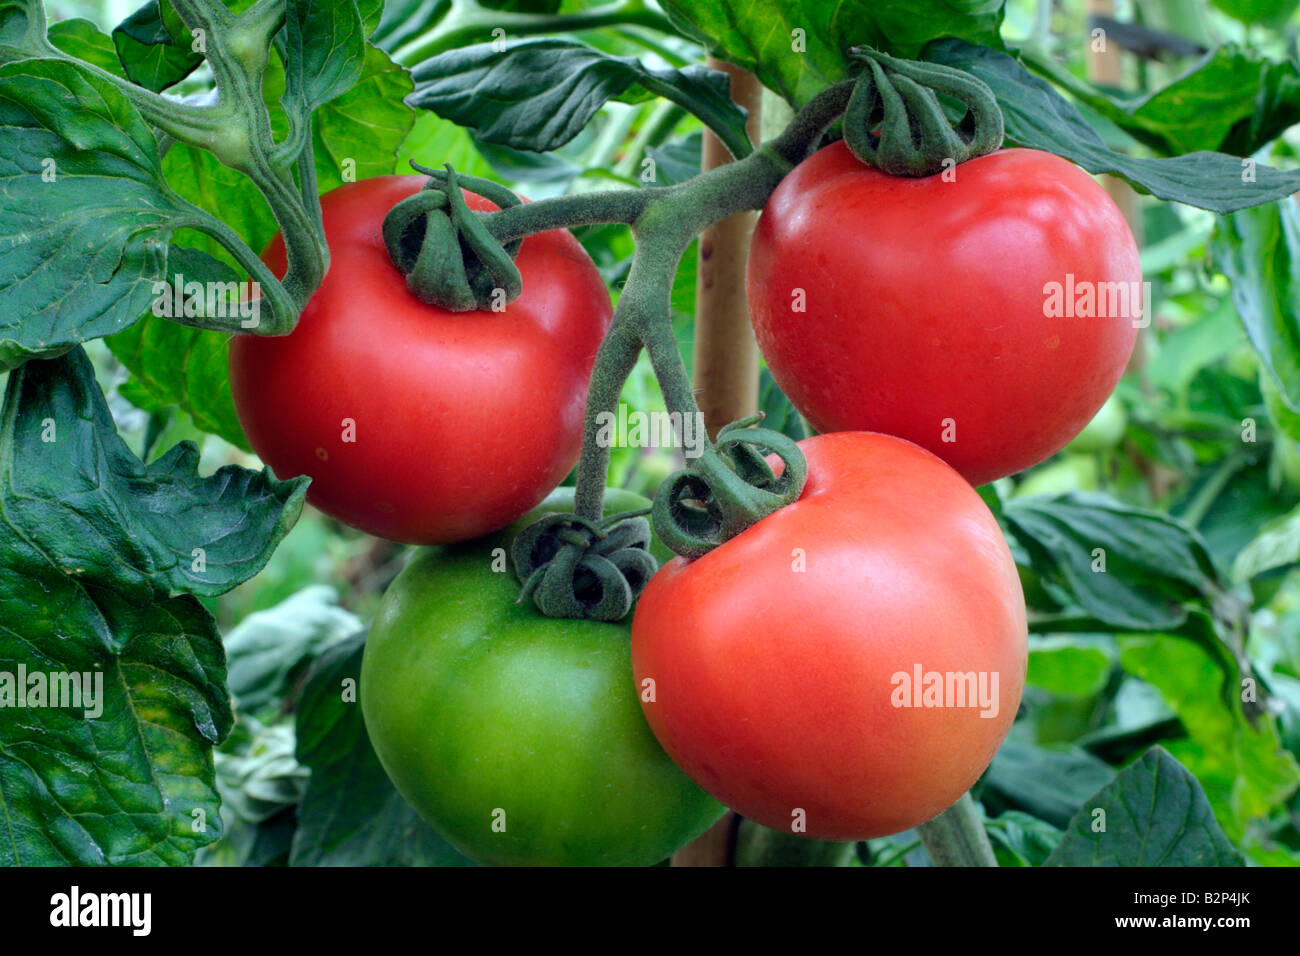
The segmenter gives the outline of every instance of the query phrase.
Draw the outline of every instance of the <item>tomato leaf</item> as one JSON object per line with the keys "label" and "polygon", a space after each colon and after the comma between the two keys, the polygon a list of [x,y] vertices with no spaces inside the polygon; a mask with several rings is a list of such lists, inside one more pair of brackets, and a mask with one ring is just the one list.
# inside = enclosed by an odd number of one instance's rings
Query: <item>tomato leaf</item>
{"label": "tomato leaf", "polygon": [[276,706],[292,689],[292,681],[300,669],[328,648],[360,630],[363,624],[356,616],[338,605],[338,593],[328,586],[314,585],[303,589],[271,608],[248,615],[226,636],[225,644],[229,662],[229,685],[243,713],[258,714],[266,708]]}
{"label": "tomato leaf", "polygon": [[[150,315],[129,328],[106,339],[109,349],[133,374],[118,390],[123,396],[138,407],[151,412],[161,412],[172,407],[182,408],[199,428],[248,451],[250,447],[236,416],[227,373],[229,335],[195,328]],[[203,251],[174,246],[168,256],[173,283],[177,274],[189,280],[227,282],[236,274]]]}
{"label": "tomato leaf", "polygon": [[286,111],[302,120],[316,107],[340,96],[352,87],[362,75],[366,53],[365,32],[355,0],[287,0],[285,7],[285,24],[279,36],[284,45],[285,92],[283,101]]}
{"label": "tomato leaf", "polygon": [[[1068,101],[1045,82],[1029,73],[1016,59],[999,51],[949,38],[928,45],[924,58],[973,73],[994,91],[1004,116],[1007,139],[1014,144],[1056,153],[1091,172],[1119,175],[1135,187],[1162,199],[1180,202],[1219,213],[1228,213],[1300,192],[1300,171],[1282,171],[1218,152],[1200,151],[1170,158],[1139,158],[1111,150]],[[1244,178],[1248,170],[1254,179]]]}
{"label": "tomato leaf", "polygon": [[482,138],[518,149],[546,152],[571,141],[609,99],[637,102],[653,95],[664,96],[693,113],[718,134],[733,152],[749,150],[744,111],[730,99],[728,75],[696,65],[674,70],[644,67],[635,57],[613,57],[572,39],[548,38],[515,42],[500,50],[491,43],[478,44],[437,55],[414,67],[415,92],[406,100],[410,105],[430,110],[461,125],[476,129]]}
{"label": "tomato leaf", "polygon": [[1282,746],[1273,714],[1256,712],[1248,717],[1243,705],[1244,687],[1238,683],[1236,697],[1228,701],[1206,692],[1216,675],[1216,664],[1202,648],[1162,635],[1120,638],[1120,663],[1125,670],[1156,688],[1185,728],[1185,735],[1166,744],[1172,756],[1197,778],[1219,822],[1231,840],[1240,841],[1254,821],[1269,814],[1271,808],[1284,803],[1296,790],[1300,775],[1295,757]]}
{"label": "tomato leaf", "polygon": [[1210,52],[1167,85],[1139,97],[1114,95],[1084,82],[1053,61],[1035,58],[1032,67],[1058,83],[1081,101],[1162,156],[1172,156],[1199,150],[1213,150],[1237,156],[1251,155],[1300,120],[1300,65],[1293,60],[1271,61],[1254,50],[1226,44]]}
{"label": "tomato leaf", "polygon": [[1086,801],[1070,821],[1059,845],[1043,865],[1051,866],[1243,866],[1240,854],[1230,843],[1215,820],[1207,800],[1195,777],[1160,747],[1154,747]]}
{"label": "tomato leaf", "polygon": [[0,64],[27,57],[43,55],[47,50],[45,14],[41,0],[0,0]]}
{"label": "tomato leaf", "polygon": [[184,864],[221,833],[210,750],[231,728],[231,708],[225,684],[225,655],[212,617],[192,595],[218,595],[258,573],[302,507],[305,481],[283,482],[232,466],[204,479],[197,476],[198,451],[186,442],[146,467],[121,441],[85,353],[78,348],[58,359],[32,361],[9,374],[0,430],[0,673],[35,675],[86,675],[87,687],[103,682],[98,700],[62,700],[59,706],[14,706],[15,687],[0,680],[0,695],[11,694],[0,711],[0,864]]}
{"label": "tomato leaf", "polygon": [[118,76],[126,76],[112,40],[87,19],[75,18],[50,24],[48,38],[52,45],[63,52],[81,59]]}
{"label": "tomato leaf", "polygon": [[153,300],[153,282],[166,276],[167,243],[178,220],[190,211],[165,182],[153,132],[133,106],[108,83],[73,63],[50,59],[26,59],[0,67],[0,274],[7,278],[0,290],[0,369],[12,368],[31,357],[57,355],[79,342],[116,332],[136,321]]}
{"label": "tomato leaf", "polygon": [[187,77],[203,62],[204,54],[193,50],[193,39],[169,0],[145,0],[147,1],[113,29],[112,40],[126,76],[134,82],[155,92],[160,92]]}
{"label": "tomato leaf", "polygon": [[388,0],[382,4],[382,17],[370,35],[373,42],[390,52],[431,30],[445,17],[452,7],[452,0]]}
{"label": "tomato leaf", "polygon": [[1232,301],[1263,366],[1280,389],[1278,397],[1292,412],[1300,412],[1300,317],[1300,204],[1290,199],[1236,212],[1219,220],[1210,247],[1214,266],[1230,279]]}
{"label": "tomato leaf", "polygon": [[297,758],[311,769],[311,779],[298,810],[299,825],[293,839],[292,866],[350,865],[474,865],[440,838],[399,795],[384,772],[370,744],[356,694],[365,636],[359,633],[330,647],[317,658],[304,685],[297,711]]}
{"label": "tomato leaf", "polygon": [[1034,566],[1045,579],[1055,583],[1092,616],[1120,630],[1170,630],[1186,622],[1186,605],[1199,603],[1203,595],[1223,585],[1200,536],[1167,514],[1127,506],[1104,495],[1073,492],[1064,495],[1016,499],[1006,503],[1002,512],[1012,532],[1028,551]]}
{"label": "tomato leaf", "polygon": [[835,4],[817,0],[666,0],[661,4],[673,23],[719,58],[756,72],[765,85],[796,105],[803,105],[823,88],[849,76],[846,49],[856,45],[870,45],[905,58],[913,58],[927,42],[937,37],[956,36],[1000,47],[999,28],[1003,18],[1002,0],[972,0],[958,4],[943,0],[844,0]]}
{"label": "tomato leaf", "polygon": [[1064,826],[1083,804],[1088,795],[1114,777],[1114,772],[1106,763],[1077,747],[1061,745],[1049,749],[1008,741],[999,750],[982,780],[981,799],[986,803],[1020,809],[1059,827]]}

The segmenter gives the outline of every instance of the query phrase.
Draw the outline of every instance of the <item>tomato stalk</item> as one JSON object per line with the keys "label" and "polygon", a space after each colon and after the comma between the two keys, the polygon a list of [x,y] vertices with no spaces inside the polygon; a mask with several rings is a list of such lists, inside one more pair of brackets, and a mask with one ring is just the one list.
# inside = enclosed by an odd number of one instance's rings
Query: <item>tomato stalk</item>
{"label": "tomato stalk", "polygon": [[947,866],[994,867],[998,865],[981,819],[970,794],[966,793],[951,807],[935,818],[917,827],[917,831],[935,866]]}

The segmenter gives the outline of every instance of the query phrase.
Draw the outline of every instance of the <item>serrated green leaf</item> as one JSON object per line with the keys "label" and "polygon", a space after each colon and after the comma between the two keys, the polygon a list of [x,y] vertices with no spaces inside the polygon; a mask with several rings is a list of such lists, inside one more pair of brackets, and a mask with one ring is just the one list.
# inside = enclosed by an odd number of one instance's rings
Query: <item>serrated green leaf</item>
{"label": "serrated green leaf", "polygon": [[1280,388],[1280,397],[1289,409],[1300,413],[1300,205],[1292,198],[1243,211],[1219,219],[1210,246],[1213,266],[1230,279],[1232,301],[1264,368]]}
{"label": "serrated green leaf", "polygon": [[1018,61],[1004,53],[951,38],[934,42],[925,49],[926,59],[970,72],[991,87],[1003,112],[1007,140],[1016,145],[1048,151],[1064,157],[1095,174],[1108,173],[1122,177],[1135,187],[1164,200],[1175,201],[1220,213],[1227,213],[1279,199],[1300,191],[1300,171],[1281,171],[1259,163],[1251,169],[1254,179],[1246,180],[1242,158],[1212,151],[1198,151],[1170,158],[1140,158],[1111,150],[1068,101],[1043,80],[1028,73]]}
{"label": "serrated green leaf", "polygon": [[1209,804],[1195,778],[1161,747],[1154,747],[1086,802],[1069,824],[1057,848],[1043,865],[1049,866],[1243,866],[1240,854],[1228,841],[1212,815]]}
{"label": "serrated green leaf", "polygon": [[111,38],[101,32],[90,20],[74,18],[52,24],[49,29],[48,38],[52,45],[63,52],[81,59],[118,76],[126,76]]}
{"label": "serrated green leaf", "polygon": [[305,487],[230,466],[205,479],[196,475],[197,449],[182,444],[148,467],[133,456],[119,437],[84,351],[77,349],[58,359],[30,361],[9,375],[0,426],[0,674],[88,674],[102,678],[103,696],[76,706],[0,706],[0,865],[184,864],[221,833],[211,751],[232,725],[223,651],[212,617],[191,594],[219,595],[259,571],[301,507]]}
{"label": "serrated green leaf", "polygon": [[122,67],[133,82],[159,93],[188,76],[204,59],[203,53],[194,51],[192,37],[169,0],[145,0],[147,1],[113,29],[112,40]]}
{"label": "serrated green leaf", "polygon": [[492,43],[476,44],[437,55],[413,68],[415,90],[407,102],[477,131],[481,138],[517,149],[548,152],[574,139],[606,101],[616,98],[638,100],[654,95],[664,96],[696,115],[729,143],[748,143],[744,111],[731,100],[729,76],[697,65],[674,70],[649,68],[633,57],[613,57],[577,41],[556,37],[515,42],[500,50]]}
{"label": "serrated green leaf", "polygon": [[34,356],[56,356],[82,341],[120,331],[136,321],[152,301],[154,283],[166,276],[166,253],[172,230],[190,212],[165,181],[154,135],[136,109],[106,81],[73,63],[50,59],[27,59],[0,66],[0,275],[7,277],[0,289],[0,369],[12,368]]}
{"label": "serrated green leaf", "polygon": [[766,86],[796,105],[803,105],[823,88],[848,77],[847,49],[866,44],[905,58],[913,58],[927,42],[937,37],[956,36],[991,45],[1000,45],[999,30],[1003,18],[1002,0],[843,0],[834,4],[816,0],[664,0],[662,6],[676,25],[719,58],[755,72]]}

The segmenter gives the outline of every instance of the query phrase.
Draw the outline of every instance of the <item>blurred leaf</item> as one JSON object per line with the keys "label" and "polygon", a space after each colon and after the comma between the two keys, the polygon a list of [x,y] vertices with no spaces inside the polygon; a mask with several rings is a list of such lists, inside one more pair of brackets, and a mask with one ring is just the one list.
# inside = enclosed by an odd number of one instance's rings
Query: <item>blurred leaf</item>
{"label": "blurred leaf", "polygon": [[1076,747],[1056,746],[1050,749],[1008,741],[999,749],[983,779],[982,800],[1025,811],[1056,826],[1064,826],[1082,805],[1084,800],[1114,776],[1114,771],[1101,760]]}
{"label": "blurred leaf", "polygon": [[1262,816],[1294,792],[1300,781],[1300,770],[1291,754],[1282,749],[1273,718],[1258,713],[1252,725],[1241,711],[1240,692],[1230,709],[1218,695],[1205,693],[1216,677],[1216,665],[1199,647],[1163,636],[1122,638],[1120,660],[1124,669],[1158,688],[1187,731],[1187,738],[1169,743],[1169,751],[1196,776],[1209,799],[1219,822],[1235,840],[1241,838],[1249,821]]}
{"label": "blurred leaf", "polygon": [[848,77],[846,51],[854,45],[869,45],[905,58],[914,58],[928,41],[942,36],[957,36],[983,43],[1001,46],[999,31],[1003,15],[1001,0],[849,0],[832,4],[817,0],[663,0],[662,5],[674,24],[721,59],[756,72],[765,85],[795,105],[803,105],[825,87]]}
{"label": "blurred leaf", "polygon": [[276,706],[290,689],[290,682],[302,666],[330,647],[361,629],[361,620],[338,605],[338,593],[328,586],[316,585],[304,589],[270,609],[249,615],[226,636],[225,642],[229,664],[229,685],[242,711],[257,713],[268,707]]}
{"label": "blurred leaf", "polygon": [[765,364],[760,370],[758,408],[765,416],[761,424],[765,428],[772,429],[798,441],[808,437],[803,418],[780,389]]}
{"label": "blurred leaf", "polygon": [[1284,197],[1300,190],[1300,171],[1283,172],[1262,164],[1255,165],[1255,182],[1243,182],[1242,159],[1221,153],[1200,151],[1171,158],[1139,158],[1111,150],[1072,105],[1043,80],[1028,73],[1018,61],[1004,53],[951,38],[937,41],[926,48],[926,59],[970,72],[991,87],[1003,112],[1007,139],[1017,145],[1053,152],[1096,174],[1109,173],[1123,177],[1132,185],[1161,199],[1181,202],[1223,214]]}
{"label": "blurred leaf", "polygon": [[369,742],[356,694],[365,637],[361,634],[336,644],[316,659],[303,689],[297,712],[298,759],[311,769],[311,779],[298,811],[299,827],[294,837],[291,864],[297,866],[431,866],[472,865],[427,826],[393,788]]}
{"label": "blurred leaf", "polygon": [[1254,539],[1237,554],[1232,573],[1235,581],[1244,582],[1258,575],[1273,569],[1300,563],[1300,506],[1289,514],[1268,522]]}
{"label": "blurred leaf", "polygon": [[[1155,747],[1090,798],[1069,823],[1059,845],[1043,865],[1050,866],[1243,866],[1243,861],[1215,821],[1205,797],[1195,778],[1163,749]],[[1104,825],[1105,830],[1095,831],[1094,827]],[[1104,810],[1104,819],[1095,813]]]}
{"label": "blurred leaf", "polygon": [[449,163],[460,173],[487,178],[493,177],[492,167],[482,155],[468,130],[428,112],[416,116],[413,126],[399,149],[395,171],[403,174],[413,172],[408,161],[413,160],[427,167],[441,169],[444,163]]}
{"label": "blurred leaf", "polygon": [[1265,368],[1280,387],[1282,400],[1293,411],[1300,412],[1300,205],[1289,199],[1222,216],[1211,243],[1214,266],[1231,280],[1232,298],[1251,342],[1259,354]]}
{"label": "blurred leaf", "polygon": [[1282,26],[1295,10],[1297,6],[1297,0],[1211,0],[1212,5],[1245,24],[1259,24],[1276,28]]}
{"label": "blurred leaf", "polygon": [[521,183],[558,183],[566,185],[583,172],[583,167],[556,154],[517,149],[491,142],[475,135],[471,137],[481,155],[501,178]]}
{"label": "blurred leaf", "polygon": [[284,722],[267,727],[253,723],[251,740],[236,753],[216,752],[217,779],[222,798],[223,812],[228,810],[246,823],[259,824],[268,821],[284,810],[295,806],[301,799],[310,775],[309,769],[299,764],[295,756],[295,738],[292,723]]}
{"label": "blurred leaf", "polygon": [[1300,70],[1294,60],[1271,61],[1256,51],[1226,44],[1211,51],[1166,86],[1139,97],[1117,97],[1058,73],[1071,93],[1158,154],[1170,157],[1199,150],[1209,150],[1239,156],[1250,156],[1300,120]]}
{"label": "blurred leaf", "polygon": [[695,114],[727,142],[747,142],[744,111],[731,100],[728,74],[698,66],[675,69],[651,69],[630,57],[611,57],[574,39],[546,38],[515,42],[500,51],[490,42],[444,52],[414,67],[415,91],[406,101],[414,107],[430,110],[461,125],[474,128],[483,139],[518,149],[547,152],[572,140],[610,98],[638,102],[653,96],[664,96]]}
{"label": "blurred leaf", "polygon": [[388,0],[382,4],[382,17],[371,35],[371,40],[386,51],[391,52],[407,42],[433,29],[447,14],[453,6],[452,0]]}
{"label": "blurred leaf", "polygon": [[1106,684],[1112,665],[1111,657],[1098,647],[1065,637],[1039,638],[1031,642],[1028,664],[1027,683],[1058,695],[1084,697],[1098,693]]}
{"label": "blurred leaf", "polygon": [[1230,302],[1225,297],[1214,309],[1206,312],[1194,321],[1168,331],[1159,339],[1159,348],[1145,366],[1144,373],[1153,385],[1167,389],[1174,398],[1182,398],[1193,379],[1202,368],[1227,356],[1241,343],[1239,319]]}
{"label": "blurred leaf", "polygon": [[660,147],[648,146],[645,154],[655,162],[655,178],[653,184],[659,186],[670,186],[687,180],[699,174],[701,170],[703,132],[696,130],[684,138],[665,144]]}

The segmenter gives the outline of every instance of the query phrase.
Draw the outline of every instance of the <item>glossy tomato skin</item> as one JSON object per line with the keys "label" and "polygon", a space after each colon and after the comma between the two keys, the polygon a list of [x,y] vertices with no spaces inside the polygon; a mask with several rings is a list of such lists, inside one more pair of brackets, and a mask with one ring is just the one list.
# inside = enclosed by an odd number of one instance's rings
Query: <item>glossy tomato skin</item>
{"label": "glossy tomato skin", "polygon": [[[239,335],[230,344],[230,377],[237,413],[253,448],[280,478],[310,474],[309,501],[323,511],[363,531],[400,542],[431,544],[464,540],[503,527],[539,502],[569,471],[578,457],[587,383],[597,349],[611,318],[610,298],[590,258],[567,230],[548,232],[526,238],[516,260],[523,279],[523,294],[503,311],[449,312],[417,301],[388,257],[381,235],[382,218],[395,203],[421,188],[423,176],[388,176],[345,185],[322,197],[323,220],[331,254],[330,270],[289,336]],[[278,235],[263,256],[279,274],[285,269],[284,244]],[[472,209],[496,208],[478,196],[466,195]]]}
{"label": "glossy tomato skin", "polygon": [[[509,547],[509,532],[461,545],[420,550],[388,589],[367,639],[360,678],[360,698],[368,734],[383,766],[402,796],[457,850],[481,862],[505,865],[649,865],[663,860],[713,824],[725,810],[672,764],[646,725],[631,678],[629,621],[616,624],[543,618],[530,603],[514,605],[519,586],[512,574],[492,571],[493,547]],[[607,512],[645,507],[645,500],[626,492],[609,494]],[[542,508],[572,511],[572,489],[560,489]]]}
{"label": "glossy tomato skin", "polygon": [[[656,699],[641,706],[668,755],[702,787],[744,816],[785,833],[806,813],[806,837],[855,841],[900,831],[927,821],[955,802],[985,770],[1016,716],[1028,661],[1025,610],[1017,571],[998,525],[973,488],[948,466],[919,447],[886,435],[846,432],[819,436],[801,442],[811,473],[800,499],[693,562],[678,558],[660,569],[640,599],[633,624],[633,670],[638,686],[652,679]],[[896,674],[914,675],[916,666],[926,672],[998,674],[988,718],[976,707],[896,707]]]}
{"label": "glossy tomato skin", "polygon": [[[1138,306],[1108,317],[1046,316],[1047,283],[1081,291],[1085,283],[1135,283],[1140,301],[1140,268],[1135,241],[1118,207],[1086,173],[1053,154],[1023,149],[1006,149],[959,165],[954,179],[892,177],[860,163],[841,141],[823,149],[798,166],[773,192],[756,228],[748,266],[748,302],[759,346],[782,389],[817,431],[872,430],[903,437],[936,453],[976,485],[1023,470],[1055,453],[1087,424],[1117,383],[1135,343]],[[801,294],[807,311],[793,311]]]}

